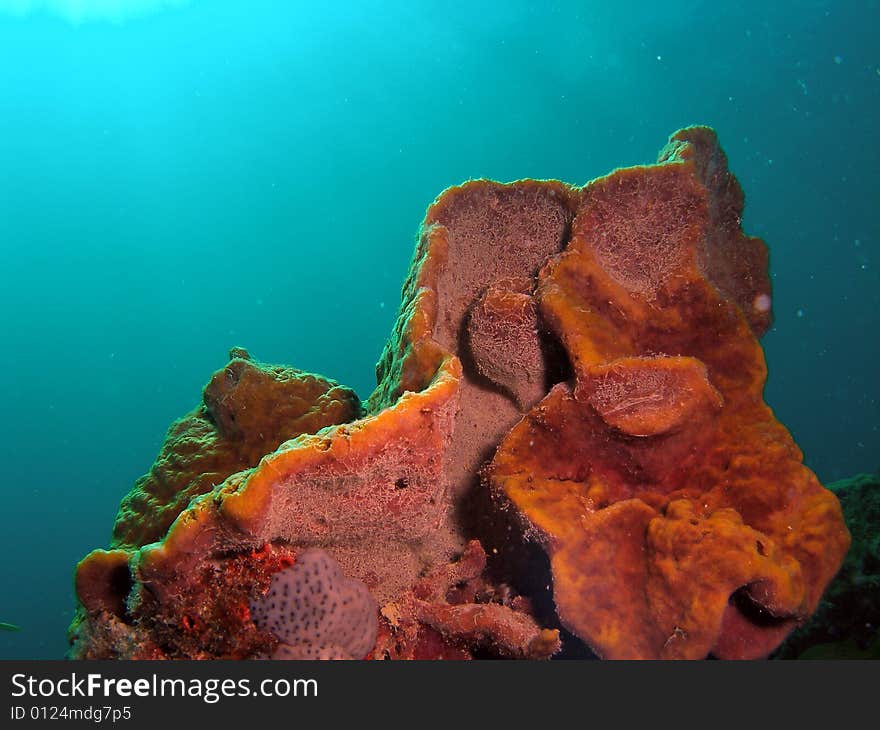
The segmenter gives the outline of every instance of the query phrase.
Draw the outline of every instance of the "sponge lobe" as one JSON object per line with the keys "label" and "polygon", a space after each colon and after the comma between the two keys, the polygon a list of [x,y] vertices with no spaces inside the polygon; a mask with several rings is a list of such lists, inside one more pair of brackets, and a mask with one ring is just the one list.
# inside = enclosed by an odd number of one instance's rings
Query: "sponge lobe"
{"label": "sponge lobe", "polygon": [[656,297],[658,291],[683,268],[695,263],[695,252],[703,237],[708,195],[689,169],[678,164],[627,168],[591,182],[584,189],[582,206],[573,224],[575,234],[589,243],[606,272],[629,291],[651,301]]}
{"label": "sponge lobe", "polygon": [[539,331],[537,305],[531,294],[531,281],[527,279],[508,279],[491,285],[471,310],[467,329],[471,354],[477,369],[481,374],[513,395],[522,410],[527,410],[545,395],[546,370]]}
{"label": "sponge lobe", "polygon": [[378,606],[364,583],[344,575],[338,562],[323,549],[310,548],[300,553],[294,565],[273,575],[268,593],[250,604],[252,619],[258,628],[274,634],[281,643],[272,657],[278,659],[359,659],[365,657],[375,645],[378,627]]}

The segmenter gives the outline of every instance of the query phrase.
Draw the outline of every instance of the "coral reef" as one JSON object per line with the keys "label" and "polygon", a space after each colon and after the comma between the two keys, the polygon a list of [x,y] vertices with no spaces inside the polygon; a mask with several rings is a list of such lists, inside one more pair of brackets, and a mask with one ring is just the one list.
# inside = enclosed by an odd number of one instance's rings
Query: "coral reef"
{"label": "coral reef", "polygon": [[[806,468],[792,439],[761,399],[766,370],[758,339],[772,321],[766,245],[740,231],[743,196],[711,129],[692,126],[673,135],[656,164],[625,169],[577,188],[555,181],[472,181],[445,191],[427,210],[404,287],[398,319],[377,366],[377,386],[362,410],[355,394],[332,381],[284,368],[259,365],[239,349],[205,389],[204,404],[173,427],[154,468],[123,502],[110,549],[93,551],[77,567],[76,587],[81,606],[71,628],[71,656],[150,658],[360,656],[367,642],[352,649],[326,637],[340,628],[335,612],[313,611],[289,633],[276,613],[279,595],[318,561],[332,584],[374,599],[379,616],[372,658],[549,658],[561,648],[556,620],[534,600],[551,579],[557,621],[603,657],[764,657],[812,612],[850,544],[837,499]],[[552,575],[525,570],[528,539],[544,547]]]}

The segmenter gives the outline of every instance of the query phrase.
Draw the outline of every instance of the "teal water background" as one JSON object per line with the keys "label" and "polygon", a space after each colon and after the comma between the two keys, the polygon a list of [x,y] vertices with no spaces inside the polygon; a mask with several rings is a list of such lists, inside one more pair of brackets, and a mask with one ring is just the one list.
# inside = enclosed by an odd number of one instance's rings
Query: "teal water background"
{"label": "teal water background", "polygon": [[776,325],[763,339],[770,371],[765,398],[794,435],[820,480],[832,480],[880,467],[880,274],[878,206],[880,103],[880,8],[877,1],[729,2],[394,2],[306,3],[278,0],[203,0],[133,3],[0,0],[0,316],[3,351],[0,513],[0,620],[21,625],[20,633],[0,632],[0,658],[62,657],[73,606],[72,567],[90,549],[107,545],[119,500],[151,465],[171,421],[194,407],[211,373],[225,364],[230,346],[243,345],[257,358],[323,373],[369,395],[376,360],[392,326],[416,231],[426,207],[444,188],[470,178],[558,178],[578,185],[620,166],[652,162],[672,131],[695,122],[715,127],[747,197],[744,228],[770,244]]}

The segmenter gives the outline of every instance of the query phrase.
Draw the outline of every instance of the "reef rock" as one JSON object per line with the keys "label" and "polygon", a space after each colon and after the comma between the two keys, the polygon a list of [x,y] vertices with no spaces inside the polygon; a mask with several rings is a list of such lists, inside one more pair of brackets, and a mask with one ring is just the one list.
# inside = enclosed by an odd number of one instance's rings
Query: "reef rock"
{"label": "reef rock", "polygon": [[[377,386],[362,411],[354,393],[324,378],[255,364],[240,350],[205,390],[203,406],[174,427],[152,473],[123,501],[111,549],[91,552],[77,567],[78,614],[71,629],[72,657],[174,658],[296,656],[250,613],[279,582],[272,577],[321,550],[339,585],[364,586],[380,612],[373,658],[551,657],[560,647],[554,617],[541,610],[535,576],[522,573],[525,540],[534,539],[549,556],[555,608],[561,624],[603,657],[764,657],[811,614],[850,544],[838,501],[802,463],[801,453],[761,398],[766,371],[758,339],[772,321],[766,245],[740,231],[743,196],[711,129],[694,126],[674,134],[655,165],[623,169],[578,188],[554,181],[472,182],[446,190],[429,208],[418,239],[395,327],[377,366]],[[295,641],[329,657],[353,652],[300,634]]]}

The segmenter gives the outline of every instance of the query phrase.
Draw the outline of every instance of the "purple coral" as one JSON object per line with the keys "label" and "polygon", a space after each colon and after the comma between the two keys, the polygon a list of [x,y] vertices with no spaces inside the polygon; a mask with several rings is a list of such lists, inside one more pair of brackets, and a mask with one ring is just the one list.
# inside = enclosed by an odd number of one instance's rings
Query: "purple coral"
{"label": "purple coral", "polygon": [[274,575],[267,593],[250,604],[252,618],[257,627],[275,635],[281,641],[271,658],[277,659],[362,659],[374,648],[378,629],[378,606],[363,582],[345,576],[338,562],[323,549],[311,548],[300,552],[294,565]]}

